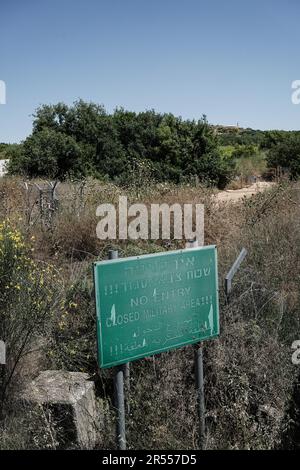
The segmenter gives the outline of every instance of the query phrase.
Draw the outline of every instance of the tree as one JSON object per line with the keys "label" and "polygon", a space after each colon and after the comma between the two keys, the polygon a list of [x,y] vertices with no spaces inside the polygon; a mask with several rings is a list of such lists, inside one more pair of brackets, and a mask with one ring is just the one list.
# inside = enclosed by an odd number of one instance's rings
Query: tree
{"label": "tree", "polygon": [[300,175],[300,136],[298,135],[292,134],[284,140],[270,149],[267,156],[267,161],[268,167],[273,168],[279,166],[289,168],[292,179],[297,179]]}
{"label": "tree", "polygon": [[8,169],[9,173],[19,173],[28,175],[30,177],[44,176],[49,178],[64,179],[68,173],[79,174],[84,174],[82,162],[84,158],[83,151],[79,144],[71,137],[51,129],[44,128],[43,130],[34,133],[26,139],[20,149],[11,155]]}

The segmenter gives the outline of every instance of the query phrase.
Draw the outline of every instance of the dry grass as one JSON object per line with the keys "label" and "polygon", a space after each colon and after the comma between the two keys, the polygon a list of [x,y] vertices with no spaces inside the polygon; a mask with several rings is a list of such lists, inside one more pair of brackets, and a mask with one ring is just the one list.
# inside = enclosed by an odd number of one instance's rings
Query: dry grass
{"label": "dry grass", "polygon": [[[282,185],[235,204],[218,204],[212,190],[199,187],[163,185],[136,186],[125,190],[111,184],[88,181],[83,187],[78,183],[66,183],[59,186],[60,205],[51,227],[46,228],[38,221],[31,225],[26,223],[26,207],[18,179],[2,179],[0,183],[1,217],[10,216],[29,239],[34,235],[36,240],[34,256],[39,259],[50,259],[61,268],[64,281],[66,301],[76,300],[78,307],[62,333],[58,328],[51,339],[52,365],[74,370],[88,370],[96,378],[95,344],[92,284],[90,265],[92,260],[106,258],[109,246],[118,249],[122,256],[182,247],[184,242],[157,243],[140,240],[136,242],[100,242],[95,235],[96,222],[95,209],[102,202],[117,202],[120,194],[128,195],[128,201],[180,203],[196,202],[205,204],[205,244],[216,244],[219,249],[221,328],[220,339],[205,343],[205,379],[208,433],[205,448],[264,449],[279,448],[288,434],[290,417],[288,413],[298,375],[297,367],[291,364],[290,345],[300,334],[299,298],[300,264],[300,193],[297,185]],[[193,347],[159,355],[153,359],[132,363],[131,414],[128,418],[128,440],[130,448],[193,449],[197,447],[197,419],[194,380]],[[224,275],[243,246],[248,249],[248,256],[235,280],[230,305],[226,301],[223,290]],[[97,384],[98,394],[110,403],[112,391],[112,371],[102,371]],[[70,353],[77,344],[76,355]],[[112,445],[111,440],[105,444],[108,448]]]}

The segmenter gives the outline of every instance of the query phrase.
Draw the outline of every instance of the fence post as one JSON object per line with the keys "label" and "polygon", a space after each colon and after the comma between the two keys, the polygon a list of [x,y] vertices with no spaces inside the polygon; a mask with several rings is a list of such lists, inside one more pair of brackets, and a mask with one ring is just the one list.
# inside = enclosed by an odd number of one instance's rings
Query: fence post
{"label": "fence post", "polygon": [[[200,449],[204,449],[206,429],[205,420],[205,397],[204,384],[203,361],[203,349],[201,343],[195,350],[195,376],[197,392],[198,411],[199,423],[199,445]],[[197,247],[199,246],[198,240],[192,241],[189,240],[186,244],[186,249]]]}

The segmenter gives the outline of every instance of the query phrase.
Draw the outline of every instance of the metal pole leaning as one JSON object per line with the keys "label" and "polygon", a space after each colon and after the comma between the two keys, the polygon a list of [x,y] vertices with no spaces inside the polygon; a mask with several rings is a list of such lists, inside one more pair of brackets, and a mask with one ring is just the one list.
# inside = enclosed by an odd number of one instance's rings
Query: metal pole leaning
{"label": "metal pole leaning", "polygon": [[[117,437],[117,445],[120,450],[126,450],[126,435],[125,412],[125,408],[124,385],[124,366],[122,365],[116,367],[116,373],[114,379],[114,386],[115,404],[117,411],[117,425],[116,429]],[[109,250],[109,259],[118,259],[118,250]]]}
{"label": "metal pole leaning", "polygon": [[232,287],[232,280],[234,276],[238,270],[242,262],[245,258],[247,254],[247,250],[243,247],[240,253],[233,264],[231,268],[228,272],[225,278],[225,294],[228,302],[229,298],[229,295],[231,291]]}
{"label": "metal pole leaning", "polygon": [[[199,445],[200,449],[203,449],[205,441],[206,428],[205,419],[205,401],[204,384],[203,361],[203,349],[201,345],[195,350],[195,374],[197,393],[198,410],[199,424]],[[188,240],[186,244],[186,248],[194,248],[199,246],[198,242],[197,240],[193,241]]]}

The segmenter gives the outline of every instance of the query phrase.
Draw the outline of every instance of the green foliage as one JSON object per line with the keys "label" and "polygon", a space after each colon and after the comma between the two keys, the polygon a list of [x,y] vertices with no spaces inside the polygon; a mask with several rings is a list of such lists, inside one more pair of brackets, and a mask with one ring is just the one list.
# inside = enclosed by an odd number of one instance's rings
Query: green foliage
{"label": "green foliage", "polygon": [[204,115],[199,121],[185,121],[170,114],[157,114],[153,110],[140,113],[130,112],[120,108],[109,116],[102,106],[80,100],[70,107],[62,103],[41,106],[34,115],[33,132],[12,156],[9,168],[10,174],[23,174],[33,177],[39,176],[63,179],[70,174],[74,176],[90,175],[105,177],[119,181],[126,181],[127,175],[133,173],[138,160],[151,169],[152,177],[158,181],[171,181],[177,183],[188,177],[197,176],[201,181],[222,187],[231,179],[233,163],[227,159],[223,159],[218,146],[218,142]]}
{"label": "green foliage", "polygon": [[268,153],[267,160],[268,167],[274,168],[278,166],[283,167],[289,168],[291,177],[293,179],[297,179],[300,175],[300,136],[296,135],[290,135],[290,136],[276,145],[271,148]]}
{"label": "green foliage", "polygon": [[219,142],[223,146],[234,145],[232,146],[241,145],[261,145],[264,140],[265,132],[260,130],[256,130],[249,128],[244,129],[234,128],[222,127],[217,129]]}
{"label": "green foliage", "polygon": [[6,159],[6,151],[8,147],[8,144],[2,143],[0,143],[0,160],[5,159]]}
{"label": "green foliage", "polygon": [[251,145],[238,145],[234,150],[232,154],[232,158],[238,159],[239,158],[250,158],[255,156],[258,154],[258,150],[257,146]]}
{"label": "green foliage", "polygon": [[235,150],[235,146],[233,145],[224,145],[219,147],[221,154],[223,158],[231,158],[234,151]]}
{"label": "green foliage", "polygon": [[21,148],[20,147],[12,154],[8,168],[9,173],[18,173],[27,175],[33,177],[43,175],[49,178],[61,178],[70,173],[79,171],[83,157],[84,151],[82,147],[71,137],[51,129],[44,128],[39,132],[28,137]]}
{"label": "green foliage", "polygon": [[10,144],[0,143],[0,160],[3,160],[11,158],[11,155],[18,151],[18,149],[21,147],[17,144]]}
{"label": "green foliage", "polygon": [[268,131],[254,130],[249,128],[245,129],[219,127],[217,130],[218,139],[220,144],[223,148],[231,146],[232,147],[240,148],[240,150],[247,148],[250,150],[250,147],[265,150],[270,149],[291,138],[296,138],[300,136],[300,131],[292,131],[272,130]]}
{"label": "green foliage", "polygon": [[273,148],[291,137],[296,137],[300,135],[299,132],[295,132],[293,131],[289,132],[285,131],[274,130],[270,131],[265,131],[264,136],[262,143],[261,141],[261,147],[265,149],[269,149]]}
{"label": "green foliage", "polygon": [[1,376],[0,385],[0,416],[7,395],[12,386],[20,362],[28,353],[33,341],[42,335],[47,335],[51,329],[52,318],[59,300],[58,281],[54,268],[50,264],[39,265],[29,257],[30,249],[26,246],[20,232],[14,228],[8,220],[4,220],[0,225],[0,338],[6,342],[7,348],[7,363]]}

